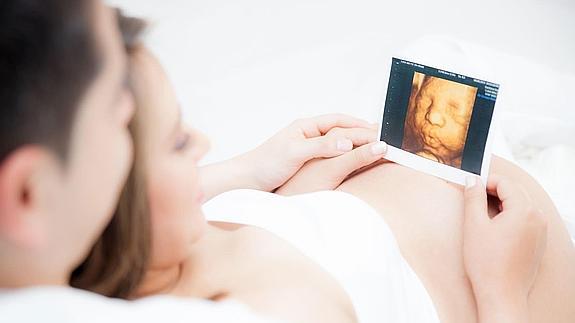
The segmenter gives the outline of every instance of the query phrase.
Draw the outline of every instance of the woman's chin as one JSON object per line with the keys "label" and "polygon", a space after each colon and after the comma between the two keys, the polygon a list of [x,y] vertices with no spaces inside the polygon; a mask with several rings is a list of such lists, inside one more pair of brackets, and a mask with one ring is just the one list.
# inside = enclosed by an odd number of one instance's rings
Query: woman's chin
{"label": "woman's chin", "polygon": [[195,213],[193,216],[194,217],[192,225],[192,231],[190,237],[192,245],[193,244],[200,240],[204,235],[206,231],[208,223],[201,208],[199,208]]}

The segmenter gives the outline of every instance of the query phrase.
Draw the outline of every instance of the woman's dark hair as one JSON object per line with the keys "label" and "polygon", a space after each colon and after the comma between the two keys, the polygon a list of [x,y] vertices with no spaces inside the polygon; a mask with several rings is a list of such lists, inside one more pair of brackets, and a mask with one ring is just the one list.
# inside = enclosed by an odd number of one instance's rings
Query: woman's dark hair
{"label": "woman's dark hair", "polygon": [[[137,132],[139,128],[138,113],[130,125],[130,131],[134,140],[135,159],[126,183],[121,194],[120,200],[112,219],[84,262],[73,272],[70,283],[72,286],[92,291],[106,296],[120,298],[129,298],[141,282],[146,270],[151,247],[150,242],[150,219],[148,209],[146,186],[141,144],[137,139],[141,137]],[[145,28],[145,22],[140,19],[126,17],[118,10],[118,20],[128,55],[139,47],[139,36]]]}
{"label": "woman's dark hair", "polygon": [[0,163],[19,147],[29,144],[39,144],[54,150],[62,160],[66,159],[74,119],[82,98],[100,70],[101,57],[94,33],[94,20],[91,14],[92,0],[1,0],[0,6]]}

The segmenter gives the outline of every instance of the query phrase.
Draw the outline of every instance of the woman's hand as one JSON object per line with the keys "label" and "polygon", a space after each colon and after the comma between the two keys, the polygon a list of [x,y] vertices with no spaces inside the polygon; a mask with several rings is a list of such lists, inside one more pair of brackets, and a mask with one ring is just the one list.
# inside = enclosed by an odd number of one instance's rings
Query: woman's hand
{"label": "woman's hand", "polygon": [[[248,188],[266,191],[272,191],[279,187],[287,181],[308,161],[313,159],[338,156],[352,151],[353,147],[362,145],[376,140],[375,130],[377,126],[356,118],[341,114],[328,114],[315,117],[297,120],[282,130],[255,149],[232,159],[202,167],[200,176],[206,200],[224,191],[239,188]],[[337,131],[329,131],[337,128]]]}
{"label": "woman's hand", "polygon": [[489,180],[487,187],[487,192],[500,200],[499,213],[493,217],[489,216],[486,190],[482,183],[474,177],[469,179],[465,192],[465,215],[463,235],[463,248],[464,264],[477,301],[480,322],[528,322],[527,298],[535,279],[546,245],[547,222],[542,212],[535,208],[530,198],[523,188],[508,180],[497,177]]}
{"label": "woman's hand", "polygon": [[345,132],[348,137],[354,138],[354,141],[358,147],[340,156],[329,158],[317,158],[309,161],[294,175],[288,181],[274,192],[281,195],[290,195],[299,194],[323,190],[332,190],[336,188],[349,176],[354,173],[379,161],[385,161],[381,158],[386,154],[387,146],[385,142],[377,141],[377,131],[373,129],[366,131],[359,131],[356,129],[346,129],[334,128],[328,134],[341,132]]}
{"label": "woman's hand", "polygon": [[[376,140],[376,136],[371,136],[376,126],[365,121],[342,114],[329,114],[310,118],[297,120],[255,149],[239,157],[247,172],[252,175],[255,184],[258,189],[266,191],[272,191],[282,185],[289,179],[308,161],[312,159],[338,156],[350,151],[356,146],[362,145],[370,141]],[[336,128],[340,129],[337,131],[329,131]]]}

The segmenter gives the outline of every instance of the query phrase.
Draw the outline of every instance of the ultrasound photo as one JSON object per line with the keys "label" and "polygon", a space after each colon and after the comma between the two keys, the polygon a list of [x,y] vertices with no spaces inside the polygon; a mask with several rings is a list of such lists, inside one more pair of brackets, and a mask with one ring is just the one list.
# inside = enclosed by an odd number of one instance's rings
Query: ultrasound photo
{"label": "ultrasound photo", "polygon": [[404,136],[402,144],[403,149],[429,159],[461,169],[462,157],[476,94],[477,88],[436,77],[426,75],[416,72],[413,77],[413,81],[404,128]]}
{"label": "ultrasound photo", "polygon": [[390,77],[382,121],[380,139],[391,145],[390,159],[404,165],[462,184],[467,176],[473,174],[481,176],[489,165],[491,155],[488,141],[495,104],[499,88],[498,84],[400,59],[394,58],[391,66]]}

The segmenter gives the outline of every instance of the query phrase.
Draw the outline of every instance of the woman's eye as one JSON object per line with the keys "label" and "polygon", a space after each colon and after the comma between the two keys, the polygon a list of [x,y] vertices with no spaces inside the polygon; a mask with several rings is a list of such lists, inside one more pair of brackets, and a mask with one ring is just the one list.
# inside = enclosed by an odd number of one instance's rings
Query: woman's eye
{"label": "woman's eye", "polygon": [[184,134],[179,135],[176,141],[175,148],[176,151],[181,151],[186,149],[189,143],[190,139],[190,134],[186,133],[182,133]]}

